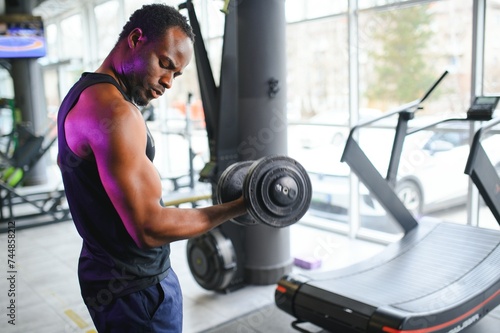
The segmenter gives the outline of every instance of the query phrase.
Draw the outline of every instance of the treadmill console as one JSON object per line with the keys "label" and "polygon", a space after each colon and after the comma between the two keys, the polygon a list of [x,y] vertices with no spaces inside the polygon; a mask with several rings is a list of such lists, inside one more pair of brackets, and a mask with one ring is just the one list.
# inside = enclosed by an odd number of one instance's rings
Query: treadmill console
{"label": "treadmill console", "polygon": [[490,120],[495,110],[500,99],[500,96],[476,96],[471,106],[467,112],[467,118],[472,119],[486,120]]}

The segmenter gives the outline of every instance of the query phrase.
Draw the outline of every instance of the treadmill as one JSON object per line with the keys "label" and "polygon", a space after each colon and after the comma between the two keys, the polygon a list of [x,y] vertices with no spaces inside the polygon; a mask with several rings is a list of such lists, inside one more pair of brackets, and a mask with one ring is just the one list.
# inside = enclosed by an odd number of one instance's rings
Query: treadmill
{"label": "treadmill", "polygon": [[[457,333],[478,322],[500,303],[500,231],[446,222],[428,217],[422,217],[417,221],[397,196],[392,187],[398,166],[405,135],[419,130],[408,131],[408,122],[438,81],[424,97],[382,117],[355,126],[351,131],[341,160],[345,161],[386,210],[403,229],[404,235],[400,240],[390,244],[380,253],[369,259],[338,270],[307,275],[293,274],[285,275],[278,283],[275,293],[276,306],[296,318],[292,325],[297,331],[306,332],[299,324],[309,322],[332,332],[441,333]],[[382,176],[361,149],[354,135],[357,130],[389,116],[398,113],[398,118],[387,176]],[[483,133],[499,121],[495,118],[488,126],[479,130],[475,136],[466,170],[471,176],[499,223],[500,181],[497,173],[488,161],[480,142]],[[472,111],[466,118],[453,120],[471,121],[491,119],[491,115],[481,115]]]}

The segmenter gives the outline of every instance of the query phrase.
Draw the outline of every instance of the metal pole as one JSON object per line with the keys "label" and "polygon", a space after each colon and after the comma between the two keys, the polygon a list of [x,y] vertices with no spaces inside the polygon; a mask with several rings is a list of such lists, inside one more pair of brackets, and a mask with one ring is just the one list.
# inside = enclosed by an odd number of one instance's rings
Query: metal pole
{"label": "metal pole", "polygon": [[[348,32],[349,68],[349,113],[350,111],[349,124],[350,128],[357,124],[359,116],[359,107],[358,84],[359,76],[358,69],[359,65],[358,56],[358,23],[357,0],[349,0]],[[349,213],[348,236],[353,239],[356,237],[360,224],[359,195],[359,178],[352,172],[349,173],[349,187],[350,193],[349,202],[350,204]]]}
{"label": "metal pole", "polygon": [[[484,65],[484,40],[485,18],[485,12],[486,0],[474,0],[473,5],[473,24],[472,57],[471,82],[471,101],[477,96],[482,95],[483,89],[482,89]],[[467,208],[467,225],[477,226],[479,218],[479,194],[478,190],[474,185],[471,179],[468,179],[468,185]],[[477,128],[476,122],[471,122],[469,131],[471,144],[475,132]]]}

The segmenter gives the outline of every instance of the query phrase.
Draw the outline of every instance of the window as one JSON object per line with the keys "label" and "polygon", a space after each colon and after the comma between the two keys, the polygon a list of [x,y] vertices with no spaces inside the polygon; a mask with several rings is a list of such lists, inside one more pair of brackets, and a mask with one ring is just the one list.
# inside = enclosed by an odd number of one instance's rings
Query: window
{"label": "window", "polygon": [[347,12],[347,1],[316,0],[288,0],[286,3],[286,14],[287,22],[299,22],[322,17],[330,16],[334,14],[345,13]]}
{"label": "window", "polygon": [[[350,206],[349,167],[340,161],[349,129],[351,112],[357,112],[361,121],[380,116],[404,104],[421,98],[442,73],[448,70],[448,75],[430,95],[409,125],[413,128],[446,118],[464,117],[470,103],[472,75],[473,0],[358,0],[357,12],[348,12],[349,1],[312,0],[286,0],[285,5],[287,24],[287,72],[288,154],[302,163],[314,177],[313,214],[329,224],[346,231]],[[463,173],[468,152],[469,130],[460,122],[453,122],[444,126],[440,125],[409,135],[403,149],[396,188],[413,212],[461,223],[467,223],[466,199],[464,195],[470,179]],[[83,50],[91,59],[85,61],[93,71],[116,43],[121,28],[132,12],[151,1],[139,0],[111,0],[97,3],[92,11],[80,11],[83,15],[74,15],[46,26],[47,38],[50,44],[48,57],[60,60],[72,59],[71,63],[57,69],[58,85],[70,87],[85,66],[73,60],[83,58]],[[483,90],[485,95],[500,95],[500,43],[495,34],[500,28],[500,0],[487,0],[486,7]],[[225,16],[221,11],[223,1],[194,1],[195,7],[215,79],[219,81]],[[201,105],[194,58],[166,98],[154,102],[160,117],[182,117],[188,93],[194,93],[193,105]],[[392,139],[388,129],[394,128],[395,117],[385,120],[381,126],[361,131],[359,141],[369,158],[383,175],[387,170]],[[359,199],[361,233],[375,230],[390,233],[399,232],[372,194],[361,184]],[[357,31],[358,76],[350,77],[349,67],[357,59],[350,58],[349,24],[358,19]],[[360,110],[350,110],[350,82],[356,83]],[[481,204],[480,225],[492,226],[495,218]],[[0,70],[0,89],[9,84],[6,72]],[[46,83],[56,81],[56,72],[47,70]],[[82,24],[92,21],[90,31],[84,31]],[[230,1],[229,10],[238,5],[239,1]],[[166,1],[168,5],[177,6],[178,2]],[[84,47],[84,40],[90,40],[92,44]]]}
{"label": "window", "polygon": [[486,9],[485,32],[484,69],[484,76],[483,91],[485,95],[500,95],[500,41],[495,32],[500,30],[500,0],[488,0]]}
{"label": "window", "polygon": [[[75,59],[81,59],[83,56],[83,39],[82,20],[81,15],[73,15],[61,21],[60,25],[61,27],[60,31],[61,39],[60,44],[61,49],[59,53],[62,60]],[[53,54],[51,50],[49,56]],[[53,30],[48,32],[53,33]],[[57,39],[57,33],[56,36]]]}
{"label": "window", "polygon": [[[446,70],[449,74],[428,97],[409,124],[413,128],[452,118],[464,118],[470,103],[472,56],[472,1],[360,1],[358,13],[359,97],[359,116],[361,120],[381,115],[422,97]],[[317,19],[307,19],[307,10],[303,8],[288,27],[289,101],[289,115],[293,114],[289,134],[289,152],[300,161],[304,161],[316,184],[312,207],[316,215],[346,223],[349,206],[349,190],[346,176],[349,170],[339,162],[343,149],[342,145],[348,133],[349,112],[348,108],[349,80],[347,52],[347,14]],[[402,153],[395,190],[410,210],[417,216],[424,214],[460,223],[467,223],[466,203],[469,178],[463,173],[469,152],[469,123],[458,121],[445,126],[441,124],[408,136]],[[387,171],[396,121],[395,117],[385,119],[381,126],[360,131],[359,142],[371,161],[385,178]],[[361,185],[359,201],[361,227],[392,233],[397,232],[373,194]],[[486,69],[485,85],[494,86],[497,75]],[[498,53],[497,44],[488,42],[491,64]],[[486,30],[497,31],[490,26],[500,20],[490,19]],[[302,121],[309,119],[309,123],[296,125],[295,119]]]}
{"label": "window", "polygon": [[14,92],[13,81],[10,72],[10,64],[6,60],[0,59],[0,98],[7,98],[11,99],[14,98]]}
{"label": "window", "polygon": [[45,33],[47,44],[47,51],[46,58],[50,61],[56,62],[59,58],[58,54],[59,50],[57,42],[58,38],[58,34],[57,25],[55,24],[48,24],[45,29]]}
{"label": "window", "polygon": [[119,5],[118,1],[108,1],[100,5],[95,6],[94,11],[96,20],[97,34],[97,54],[99,60],[103,60],[108,54],[116,43],[121,27],[124,23],[119,14]]}
{"label": "window", "polygon": [[392,7],[379,11],[373,10],[361,12],[359,18],[360,81],[364,84],[360,86],[361,106],[372,107],[384,110],[389,110],[405,103],[421,98],[435,80],[447,69],[450,73],[438,88],[429,98],[420,114],[432,115],[444,115],[459,114],[466,111],[469,103],[471,72],[472,1],[457,1],[448,0],[442,1],[418,3],[412,6]]}

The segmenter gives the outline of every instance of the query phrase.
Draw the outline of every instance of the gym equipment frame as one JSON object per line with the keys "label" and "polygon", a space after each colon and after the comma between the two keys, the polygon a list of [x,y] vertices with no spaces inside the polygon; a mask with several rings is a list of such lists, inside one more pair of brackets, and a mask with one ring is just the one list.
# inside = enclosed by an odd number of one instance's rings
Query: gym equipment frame
{"label": "gym equipment frame", "polygon": [[465,173],[469,175],[476,186],[485,202],[488,206],[496,219],[500,224],[500,178],[498,172],[498,165],[496,168],[489,158],[480,141],[485,137],[485,134],[491,131],[495,126],[500,124],[500,118],[495,118],[483,125],[476,133],[472,142],[471,149],[465,170]]}
{"label": "gym equipment frame", "polygon": [[[28,188],[20,188],[23,181],[47,152],[58,137],[49,135],[53,127],[49,127],[44,135],[38,136],[34,134],[28,129],[22,126],[18,126],[15,130],[18,136],[22,139],[14,152],[12,158],[6,155],[2,158],[4,173],[0,182],[0,221],[2,224],[0,227],[0,233],[7,231],[6,222],[14,220],[18,222],[18,229],[22,229],[37,226],[59,222],[66,221],[71,218],[69,208],[65,205],[66,201],[65,192],[62,186],[48,190],[45,186],[42,191],[38,187]],[[21,204],[23,207],[23,213],[16,212],[16,207],[20,207]],[[12,175],[6,177],[5,170],[12,170]]]}
{"label": "gym equipment frame", "polygon": [[[423,99],[411,103],[392,113],[354,127],[350,133],[342,158],[376,198],[400,225],[404,232],[402,239],[389,245],[380,253],[369,259],[342,269],[307,276],[286,274],[278,283],[275,294],[275,302],[277,307],[297,318],[291,325],[300,331],[306,331],[298,325],[304,322],[310,322],[333,332],[452,333],[459,332],[476,323],[500,303],[500,231],[446,222],[427,217],[416,220],[399,199],[391,186],[396,173],[404,139],[408,132],[407,122],[418,108]],[[361,149],[354,135],[358,129],[394,114],[399,115],[387,177],[384,179]],[[492,210],[498,212],[498,194],[494,197],[487,187],[485,178],[492,175],[491,167],[483,174],[484,160],[480,145],[475,142],[471,150],[471,158],[467,168],[471,173],[487,202],[496,202]],[[467,118],[463,121],[479,120]],[[475,136],[478,143],[480,134]],[[498,174],[495,181],[498,187]]]}

